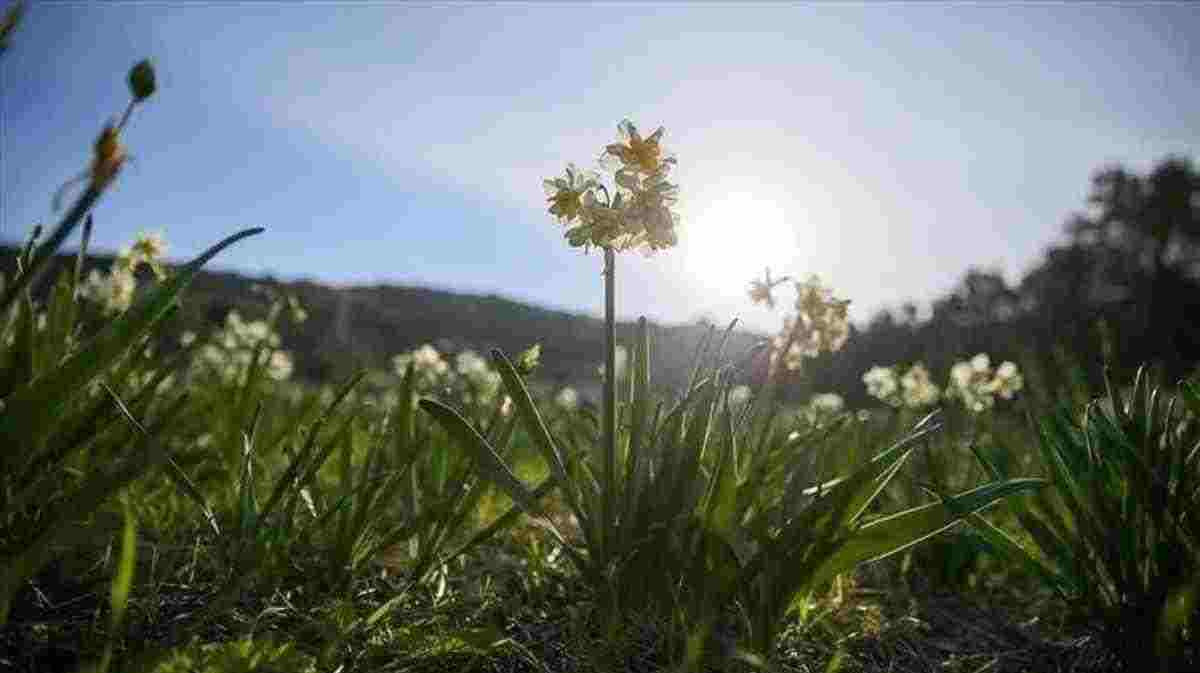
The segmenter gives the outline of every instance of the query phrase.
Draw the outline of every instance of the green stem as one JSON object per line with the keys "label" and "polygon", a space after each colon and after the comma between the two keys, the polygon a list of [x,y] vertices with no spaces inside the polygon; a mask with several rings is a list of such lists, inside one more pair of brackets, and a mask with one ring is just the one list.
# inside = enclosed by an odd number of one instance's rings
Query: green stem
{"label": "green stem", "polygon": [[613,519],[614,511],[614,497],[616,486],[616,360],[615,352],[616,342],[615,315],[615,252],[610,248],[605,248],[605,344],[606,352],[603,398],[603,426],[605,458],[604,471],[604,499],[602,520],[605,524],[602,534],[604,537],[615,536],[616,531],[612,529],[616,523]]}

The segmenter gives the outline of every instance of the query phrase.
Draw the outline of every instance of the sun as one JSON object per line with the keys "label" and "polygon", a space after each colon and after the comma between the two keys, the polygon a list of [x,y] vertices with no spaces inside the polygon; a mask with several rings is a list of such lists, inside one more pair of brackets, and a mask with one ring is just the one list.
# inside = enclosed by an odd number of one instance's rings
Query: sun
{"label": "sun", "polygon": [[773,271],[785,271],[795,259],[797,248],[795,228],[789,224],[788,215],[778,201],[759,197],[749,191],[728,192],[700,208],[691,221],[686,223],[680,234],[680,245],[691,273],[706,291],[728,296],[743,294],[750,280],[763,274],[764,267],[771,267]]}

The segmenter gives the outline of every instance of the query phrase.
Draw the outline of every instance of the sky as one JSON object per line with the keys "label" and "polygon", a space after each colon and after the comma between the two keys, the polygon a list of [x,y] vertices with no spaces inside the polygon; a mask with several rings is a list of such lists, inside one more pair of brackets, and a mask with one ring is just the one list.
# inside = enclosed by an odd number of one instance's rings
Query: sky
{"label": "sky", "polygon": [[1115,162],[1142,171],[1167,154],[1195,155],[1200,140],[1200,8],[1191,4],[841,3],[637,3],[175,2],[34,3],[0,63],[0,240],[20,240],[34,223],[56,223],[50,199],[61,184],[87,167],[95,135],[127,103],[126,72],[139,59],[150,58],[158,69],[159,92],[137,111],[123,138],[133,159],[95,209],[94,247],[112,251],[146,230],[164,234],[171,259],[186,260],[229,233],[254,225],[268,230],[222,254],[210,267],[336,284],[393,283],[490,294],[597,315],[603,310],[602,255],[569,247],[546,205],[541,182],[572,162],[590,169],[625,117],[647,132],[665,126],[664,146],[678,158],[681,245],[651,257],[626,252],[618,259],[618,315],[672,322],[739,319],[754,329],[776,330],[784,315],[749,305],[745,289],[766,265],[776,274],[817,275],[850,305],[856,321],[909,300],[923,305],[951,288],[969,266],[994,267],[1016,282],[1062,234],[1067,215],[1084,208],[1092,172]]}

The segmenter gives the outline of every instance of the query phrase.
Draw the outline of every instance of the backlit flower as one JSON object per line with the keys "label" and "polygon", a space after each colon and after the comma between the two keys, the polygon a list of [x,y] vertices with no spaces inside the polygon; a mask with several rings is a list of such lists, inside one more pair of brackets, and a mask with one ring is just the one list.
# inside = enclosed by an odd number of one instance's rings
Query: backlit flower
{"label": "backlit flower", "polygon": [[656,129],[649,137],[643,138],[634,124],[628,120],[623,120],[618,126],[619,142],[605,146],[605,154],[619,160],[624,167],[648,175],[665,172],[667,166],[673,163],[672,159],[664,159],[660,142],[665,130],[662,126]]}
{"label": "backlit flower", "polygon": [[937,403],[942,393],[933,382],[927,369],[920,363],[916,363],[909,368],[900,380],[902,391],[902,399],[905,405],[914,408],[929,406]]}
{"label": "backlit flower", "polygon": [[874,366],[862,375],[862,380],[866,386],[869,395],[886,403],[893,406],[899,406],[900,400],[898,395],[899,387],[895,371],[890,367]]}
{"label": "backlit flower", "polygon": [[992,390],[1003,399],[1010,399],[1023,388],[1023,378],[1018,369],[1016,364],[1010,361],[1005,361],[996,369],[994,378],[991,384]]}
{"label": "backlit flower", "polygon": [[996,390],[993,384],[992,372],[988,355],[981,352],[969,360],[959,362],[952,366],[950,373],[950,381],[946,393],[947,397],[960,399],[968,410],[978,413],[990,408],[994,405],[994,395]]}
{"label": "backlit flower", "polygon": [[573,164],[569,164],[565,172],[565,177],[561,177],[544,180],[543,185],[550,205],[549,212],[565,223],[571,223],[578,217],[583,206],[583,197],[596,183],[594,178],[579,171]]}

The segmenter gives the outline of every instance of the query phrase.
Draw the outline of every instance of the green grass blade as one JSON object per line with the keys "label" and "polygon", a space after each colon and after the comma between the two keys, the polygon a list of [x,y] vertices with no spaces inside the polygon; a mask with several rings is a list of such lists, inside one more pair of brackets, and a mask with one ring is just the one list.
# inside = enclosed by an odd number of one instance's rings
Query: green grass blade
{"label": "green grass blade", "polygon": [[94,511],[112,495],[165,460],[168,454],[154,445],[155,439],[182,409],[188,398],[182,395],[162,416],[158,424],[110,471],[92,474],[72,493],[60,501],[33,538],[0,570],[0,625],[5,624],[10,600],[21,583],[30,577],[54,555],[54,545],[62,542],[70,524]]}
{"label": "green grass blade", "polygon": [[566,467],[561,453],[553,440],[522,379],[504,353],[496,349],[492,351],[493,362],[501,376],[505,386],[516,407],[517,413],[524,423],[526,430],[556,479],[565,487],[569,484]]}
{"label": "green grass blade", "polygon": [[1030,493],[1044,486],[1046,482],[1040,479],[1022,478],[984,485],[948,499],[943,503],[931,503],[871,521],[856,529],[834,553],[818,569],[800,590],[813,589],[861,563],[877,560],[908,548],[948,528],[964,517],[989,506],[1004,498],[1023,493]]}
{"label": "green grass blade", "polygon": [[112,659],[114,644],[119,638],[132,587],[137,554],[136,520],[126,503],[125,510],[125,523],[123,529],[120,556],[115,577],[113,579],[110,592],[110,627],[103,657],[98,669],[99,673],[105,673],[109,668]]}
{"label": "green grass blade", "polygon": [[976,512],[971,514],[968,519],[992,553],[1021,567],[1031,574],[1039,578],[1043,583],[1056,591],[1064,600],[1069,598],[1077,589],[1073,582],[1066,576],[1056,570],[1021,545],[1006,532]]}
{"label": "green grass blade", "polygon": [[315,450],[318,437],[336,409],[364,377],[366,372],[358,372],[341,387],[311,428],[304,446],[290,461],[282,476],[278,480],[271,494],[261,510],[262,518],[268,518],[289,490],[294,488],[297,493],[307,479],[296,482],[297,478],[309,462],[310,457]]}
{"label": "green grass blade", "polygon": [[68,401],[85,390],[87,385],[99,376],[162,317],[170,310],[179,294],[187,287],[203,265],[223,250],[239,240],[258,234],[263,229],[248,229],[233,235],[213,246],[177,272],[173,277],[156,288],[119,318],[111,322],[92,340],[54,370],[12,393],[6,401],[6,408],[0,415],[0,440],[12,447],[24,447],[43,434],[46,428],[61,416]]}
{"label": "green grass blade", "polygon": [[432,416],[445,431],[463,448],[473,455],[487,478],[497,485],[529,514],[533,515],[541,512],[541,508],[533,498],[532,494],[481,435],[460,415],[448,406],[431,399],[422,399],[419,406]]}

